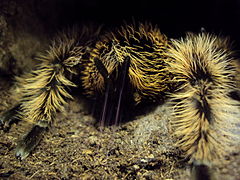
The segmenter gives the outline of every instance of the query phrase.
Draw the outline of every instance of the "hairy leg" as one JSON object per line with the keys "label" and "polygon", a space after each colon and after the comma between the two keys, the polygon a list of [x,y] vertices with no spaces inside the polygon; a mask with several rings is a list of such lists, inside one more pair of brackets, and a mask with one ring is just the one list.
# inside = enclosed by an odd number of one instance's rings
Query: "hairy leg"
{"label": "hairy leg", "polygon": [[56,113],[64,110],[64,105],[67,105],[67,100],[73,98],[70,93],[72,87],[77,87],[74,83],[70,81],[71,78],[74,74],[75,66],[78,65],[81,58],[81,47],[76,47],[76,45],[70,38],[64,41],[71,41],[62,43],[60,41],[58,46],[54,45],[47,54],[40,57],[39,59],[41,62],[35,70],[21,78],[18,79],[21,87],[22,96],[21,101],[20,112],[20,117],[24,120],[29,122],[33,124],[33,126],[30,130],[18,143],[16,150],[16,154],[17,158],[22,160],[28,156],[31,152],[38,144],[47,130],[50,124],[54,121]]}
{"label": "hairy leg", "polygon": [[15,151],[16,151],[16,157],[21,160],[26,158],[39,143],[43,137],[44,133],[47,132],[48,128],[48,125],[44,123],[39,123],[35,125],[33,125],[33,126],[29,132],[19,141]]}
{"label": "hairy leg", "polygon": [[62,66],[59,64],[54,64],[44,60],[37,70],[32,71],[32,73],[23,81],[22,88],[22,92],[23,96],[21,100],[20,112],[20,117],[24,120],[29,122],[33,124],[33,126],[30,130],[18,143],[16,150],[16,154],[17,158],[22,160],[28,156],[31,152],[38,144],[51,123],[54,121],[56,113],[63,110],[63,106],[67,104],[67,99],[72,98],[68,89],[75,86],[67,77],[67,73],[64,66]]}
{"label": "hairy leg", "polygon": [[12,124],[17,123],[22,119],[18,117],[18,112],[20,109],[20,104],[17,105],[5,112],[0,116],[0,130],[1,128],[4,132],[8,132],[11,127]]}
{"label": "hairy leg", "polygon": [[[63,110],[65,105],[67,104],[67,100],[73,98],[70,93],[71,88],[77,86],[71,81],[75,78],[78,77],[84,57],[86,59],[91,49],[91,44],[95,38],[97,38],[100,31],[99,28],[91,30],[90,28],[83,27],[78,29],[75,28],[67,30],[59,34],[50,46],[49,50],[38,57],[39,63],[35,69],[30,73],[26,74],[21,77],[17,78],[22,97],[18,109],[20,119],[27,121],[33,124],[33,126],[19,142],[16,149],[16,156],[20,159],[25,159],[38,144],[47,130],[50,124],[54,121],[56,113]],[[3,124],[10,124],[15,121],[11,120],[12,114],[15,114],[15,109],[6,112],[0,121],[0,126],[6,126]]]}

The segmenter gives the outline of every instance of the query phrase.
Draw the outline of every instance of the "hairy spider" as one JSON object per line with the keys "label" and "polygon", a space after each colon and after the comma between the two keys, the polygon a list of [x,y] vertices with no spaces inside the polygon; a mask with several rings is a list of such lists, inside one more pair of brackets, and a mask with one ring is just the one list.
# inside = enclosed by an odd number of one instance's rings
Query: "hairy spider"
{"label": "hairy spider", "polygon": [[102,107],[100,118],[101,125],[108,124],[117,124],[119,121],[127,116],[128,105],[134,106],[144,101],[158,101],[163,100],[164,94],[170,89],[169,80],[171,76],[165,68],[167,59],[165,53],[169,45],[166,36],[160,33],[160,30],[149,23],[143,24],[125,25],[115,31],[107,32],[101,34],[100,29],[93,30],[88,28],[84,28],[80,30],[73,30],[62,33],[55,39],[47,52],[38,58],[41,63],[37,65],[36,69],[16,79],[22,95],[18,105],[6,112],[1,117],[2,126],[6,129],[15,121],[19,119],[29,121],[35,125],[32,128],[23,138],[18,144],[16,150],[16,156],[21,159],[26,158],[33,149],[39,142],[43,134],[54,119],[56,112],[63,110],[63,106],[67,103],[67,99],[73,98],[70,92],[72,87],[80,86],[83,94],[96,99]]}
{"label": "hairy spider", "polygon": [[224,156],[235,150],[236,140],[239,144],[235,129],[239,128],[239,102],[230,97],[239,89],[236,61],[227,40],[207,33],[189,34],[183,39],[169,41],[166,36],[161,33],[159,29],[148,23],[140,24],[124,25],[114,31],[104,32],[100,29],[83,28],[62,33],[52,43],[49,50],[38,58],[42,62],[31,72],[16,79],[22,95],[18,104],[0,117],[0,123],[4,129],[8,129],[14,121],[25,120],[34,123],[32,128],[22,139],[18,144],[16,150],[16,156],[21,159],[25,159],[39,142],[42,136],[54,119],[56,112],[62,110],[68,99],[72,99],[71,88],[79,86],[82,93],[97,101],[100,108],[100,125],[106,125],[117,124],[123,119],[127,118],[129,108],[135,107],[139,104],[145,102],[162,102],[166,97],[170,99],[174,114],[170,122],[173,138],[176,138],[176,145],[183,153],[184,158],[189,159],[189,163],[193,165],[193,169],[196,177],[203,177],[210,178],[210,176],[204,169],[223,161]]}

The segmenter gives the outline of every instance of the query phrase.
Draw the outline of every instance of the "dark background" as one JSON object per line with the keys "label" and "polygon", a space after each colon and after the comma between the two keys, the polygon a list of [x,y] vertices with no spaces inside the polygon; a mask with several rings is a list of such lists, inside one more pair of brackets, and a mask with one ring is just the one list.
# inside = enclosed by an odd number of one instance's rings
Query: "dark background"
{"label": "dark background", "polygon": [[[136,21],[149,21],[158,24],[162,32],[173,38],[183,36],[188,31],[199,32],[203,27],[208,32],[229,36],[239,44],[240,44],[240,38],[239,34],[240,30],[240,0],[193,0],[189,1],[183,0],[0,0],[0,15],[3,13],[7,20],[8,17],[17,18],[16,14],[20,14],[17,21],[23,21],[30,30],[35,28],[30,26],[36,26],[34,23],[28,20],[25,21],[21,19],[21,15],[25,17],[22,19],[35,19],[41,23],[45,24],[45,29],[54,31],[63,27],[88,22],[110,26],[122,24],[125,21],[131,21],[133,19]],[[13,24],[11,20],[8,24]],[[19,22],[13,22],[17,24]]]}
{"label": "dark background", "polygon": [[177,38],[184,37],[187,32],[200,32],[203,27],[208,32],[223,36],[228,36],[233,44],[232,48],[236,51],[239,57],[240,53],[240,0],[163,0],[0,0],[0,72],[10,72],[14,70],[14,74],[19,74],[23,70],[32,67],[30,64],[35,56],[37,52],[41,52],[47,48],[51,39],[54,39],[56,33],[66,28],[74,25],[91,24],[98,26],[102,25],[106,28],[118,27],[125,22],[132,23],[133,20],[143,22],[147,21],[153,24],[157,24],[161,31],[170,38]]}
{"label": "dark background", "polygon": [[107,25],[120,24],[125,20],[130,21],[133,19],[143,21],[149,21],[158,24],[162,32],[173,38],[183,36],[188,31],[199,32],[203,27],[208,32],[219,34],[226,36],[230,36],[232,40],[236,41],[236,45],[240,48],[240,7],[240,0],[197,0],[188,1],[174,0],[137,0],[114,0],[110,1],[98,0],[89,0],[85,1],[77,0],[58,0],[55,7],[58,12],[59,10],[59,16],[60,24],[63,25],[79,22],[90,21],[107,24]]}

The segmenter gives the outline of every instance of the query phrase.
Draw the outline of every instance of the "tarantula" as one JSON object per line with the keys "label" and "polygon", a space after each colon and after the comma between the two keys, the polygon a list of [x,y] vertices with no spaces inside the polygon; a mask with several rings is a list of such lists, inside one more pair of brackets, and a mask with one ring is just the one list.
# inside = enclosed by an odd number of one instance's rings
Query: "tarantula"
{"label": "tarantula", "polygon": [[172,136],[177,139],[176,146],[183,152],[183,156],[194,166],[194,171],[198,174],[206,174],[203,167],[209,167],[234,149],[235,135],[233,129],[238,128],[239,102],[229,97],[232,92],[239,90],[235,79],[238,71],[234,57],[227,40],[207,33],[189,34],[186,38],[179,40],[170,40],[157,28],[148,23],[140,24],[124,25],[114,31],[108,32],[103,32],[99,29],[94,30],[86,28],[61,33],[52,43],[49,50],[38,58],[42,62],[32,71],[16,79],[22,95],[18,105],[1,115],[0,120],[3,128],[8,129],[12,123],[21,119],[31,121],[34,125],[18,144],[16,150],[16,156],[21,159],[25,159],[39,142],[47,128],[53,121],[57,111],[62,110],[68,99],[72,99],[71,89],[78,86],[82,93],[98,101],[101,108],[100,122],[102,126],[106,124],[117,124],[128,116],[128,107],[135,107],[142,102],[163,102],[165,98],[169,98],[171,102],[170,108],[174,110],[173,118],[170,123],[173,132]]}
{"label": "tarantula", "polygon": [[26,158],[33,149],[39,142],[43,134],[54,119],[56,112],[63,109],[63,105],[67,104],[67,99],[72,99],[71,88],[80,86],[83,94],[93,98],[100,97],[101,101],[98,99],[102,108],[100,120],[101,125],[108,124],[116,124],[127,115],[126,111],[129,110],[125,104],[135,105],[145,101],[159,101],[163,99],[164,95],[170,88],[169,80],[170,76],[165,67],[167,59],[165,52],[169,45],[166,36],[160,33],[158,28],[146,23],[137,25],[125,25],[115,31],[101,34],[100,29],[93,30],[88,28],[83,28],[80,30],[74,29],[60,34],[52,43],[49,50],[44,54],[38,57],[41,62],[35,69],[21,77],[17,77],[17,83],[21,93],[21,97],[18,105],[6,112],[1,117],[2,126],[6,129],[15,121],[20,119],[32,122],[34,125],[28,133],[18,144],[16,151],[16,156],[21,159]]}

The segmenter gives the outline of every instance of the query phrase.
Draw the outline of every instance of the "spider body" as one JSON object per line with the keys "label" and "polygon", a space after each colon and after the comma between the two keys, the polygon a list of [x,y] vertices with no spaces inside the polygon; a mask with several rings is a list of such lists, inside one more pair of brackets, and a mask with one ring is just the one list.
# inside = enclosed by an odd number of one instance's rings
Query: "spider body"
{"label": "spider body", "polygon": [[[79,31],[72,31],[63,33],[54,41],[47,52],[39,57],[40,63],[33,71],[17,78],[22,96],[17,106],[2,114],[0,121],[2,126],[10,126],[13,122],[23,119],[33,123],[33,127],[22,139],[18,144],[16,151],[17,158],[25,159],[39,142],[47,128],[54,121],[56,112],[62,110],[68,99],[72,99],[71,89],[80,86],[81,93],[95,100],[100,107],[100,125],[118,124],[121,120],[126,118],[130,110],[129,107],[134,107],[144,102],[162,102],[167,97],[172,103],[170,107],[174,113],[170,123],[174,138],[176,138],[176,145],[183,153],[183,157],[190,160],[199,176],[205,174],[202,170],[222,160],[228,154],[234,150],[235,135],[233,130],[237,128],[239,109],[239,103],[229,97],[231,93],[239,88],[236,82],[237,69],[232,53],[226,40],[205,33],[195,34],[189,34],[185,39],[169,41],[165,35],[161,34],[160,30],[150,24],[141,24],[124,25],[114,31],[104,33],[98,29],[93,30],[84,28]],[[211,178],[207,173],[206,177]]]}
{"label": "spider body", "polygon": [[[168,41],[165,35],[161,34],[158,28],[154,27],[150,24],[141,24],[137,25],[125,25],[113,32],[108,33],[100,37],[100,39],[96,44],[90,55],[89,61],[84,66],[85,69],[82,71],[81,80],[85,93],[91,96],[105,92],[105,98],[104,103],[108,100],[106,96],[112,99],[109,104],[116,104],[116,112],[111,113],[117,115],[113,118],[115,122],[119,122],[118,111],[121,111],[122,98],[129,96],[128,97],[128,102],[123,104],[131,104],[136,105],[145,101],[161,101],[164,99],[164,95],[170,88],[169,81],[170,77],[169,73],[165,69],[167,58],[168,57],[164,54],[169,46]],[[110,112],[113,110],[107,110],[106,105],[103,105],[103,117],[106,112]],[[99,63],[102,63],[103,68],[98,67]],[[108,95],[111,91],[115,91],[114,94]],[[109,85],[112,90],[107,90]],[[100,71],[104,68],[104,72]],[[133,102],[129,101],[130,98]],[[105,119],[104,116],[102,122]],[[124,114],[122,111],[121,115]]]}
{"label": "spider body", "polygon": [[[18,145],[16,155],[23,160],[38,143],[46,129],[54,121],[56,112],[63,110],[63,106],[67,103],[67,99],[73,98],[69,90],[74,87],[81,86],[82,93],[97,100],[101,107],[101,111],[100,119],[101,125],[110,124],[118,124],[121,119],[125,118],[130,105],[134,106],[144,101],[160,101],[164,99],[163,96],[169,89],[169,74],[165,69],[167,58],[168,57],[164,54],[169,45],[166,36],[160,33],[158,28],[146,23],[147,24],[125,25],[115,31],[113,31],[101,34],[99,29],[93,31],[88,29],[84,28],[79,32],[75,30],[63,33],[54,41],[47,52],[38,58],[41,62],[33,71],[17,78],[22,96],[18,110],[13,109],[11,113],[18,113],[18,118],[32,122],[34,126]],[[80,84],[75,83],[73,76],[80,78]]]}

